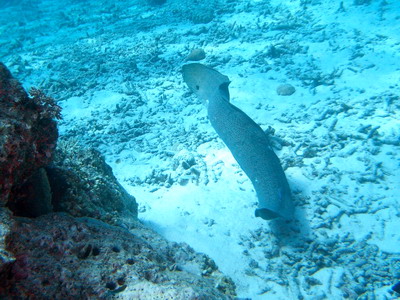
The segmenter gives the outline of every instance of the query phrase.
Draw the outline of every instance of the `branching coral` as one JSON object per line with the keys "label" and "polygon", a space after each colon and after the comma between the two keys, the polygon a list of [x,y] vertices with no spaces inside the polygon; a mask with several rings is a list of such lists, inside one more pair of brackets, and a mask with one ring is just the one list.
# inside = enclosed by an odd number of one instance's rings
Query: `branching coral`
{"label": "branching coral", "polygon": [[62,119],[61,112],[61,106],[57,105],[54,99],[54,98],[47,96],[40,90],[35,88],[30,88],[29,92],[35,105],[36,105],[41,119]]}

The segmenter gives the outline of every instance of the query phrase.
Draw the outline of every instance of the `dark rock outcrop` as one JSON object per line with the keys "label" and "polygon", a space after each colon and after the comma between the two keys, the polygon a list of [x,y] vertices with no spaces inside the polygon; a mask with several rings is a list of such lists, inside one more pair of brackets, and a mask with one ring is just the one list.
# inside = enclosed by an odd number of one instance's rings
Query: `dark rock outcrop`
{"label": "dark rock outcrop", "polygon": [[0,208],[0,269],[5,264],[10,263],[14,261],[14,257],[12,253],[9,252],[6,248],[6,243],[5,239],[6,237],[9,233],[14,224],[14,221],[12,220],[11,213],[8,209],[1,207]]}
{"label": "dark rock outcrop", "polygon": [[23,218],[17,219],[11,233],[7,238],[8,249],[15,254],[16,261],[8,265],[0,275],[0,295],[22,299],[29,295],[45,295],[45,297],[37,296],[36,299],[110,299],[114,298],[135,299],[228,299],[235,294],[233,282],[219,272],[214,262],[205,255],[196,253],[186,244],[169,243],[155,233],[145,228],[138,222],[129,231],[91,218],[75,218],[62,213],[53,213],[33,219]]}
{"label": "dark rock outcrop", "polygon": [[123,219],[137,219],[137,204],[135,198],[127,193],[119,183],[113,174],[111,167],[107,165],[100,153],[93,149],[85,149],[81,147],[76,143],[70,141],[68,142],[60,142],[54,155],[54,161],[46,168],[52,193],[52,203],[54,211],[63,212],[67,212],[76,217],[90,217],[98,219],[111,224],[120,224]]}
{"label": "dark rock outcrop", "polygon": [[116,180],[111,169],[97,151],[82,149],[71,143],[62,143],[58,146],[57,155],[53,157],[58,135],[55,119],[61,118],[60,112],[61,108],[55,104],[54,100],[36,89],[31,90],[31,97],[26,93],[19,82],[15,80],[4,65],[0,63],[0,205],[7,205],[16,216],[35,217],[54,211],[62,211],[67,212],[77,217],[94,217],[113,224],[120,222],[119,217],[137,218],[137,205],[134,197],[129,195]]}
{"label": "dark rock outcrop", "polygon": [[[28,199],[25,196],[27,189],[25,185],[33,174],[46,165],[51,161],[53,151],[56,146],[58,135],[57,127],[54,118],[60,118],[60,109],[51,98],[44,96],[39,90],[33,89],[31,93],[32,97],[29,97],[18,81],[14,79],[9,71],[4,65],[0,63],[0,175],[0,205],[7,205],[13,210],[20,210],[26,205],[31,206],[24,202]],[[30,187],[34,189],[35,185]]]}

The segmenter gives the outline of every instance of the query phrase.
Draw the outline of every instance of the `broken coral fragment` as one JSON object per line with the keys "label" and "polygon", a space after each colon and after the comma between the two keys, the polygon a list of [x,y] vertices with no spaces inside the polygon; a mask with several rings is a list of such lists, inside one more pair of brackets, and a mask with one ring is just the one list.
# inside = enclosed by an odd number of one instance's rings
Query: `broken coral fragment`
{"label": "broken coral fragment", "polygon": [[205,58],[205,52],[204,50],[200,48],[195,48],[197,49],[193,49],[190,53],[185,59],[184,61],[186,62],[189,61],[199,61]]}

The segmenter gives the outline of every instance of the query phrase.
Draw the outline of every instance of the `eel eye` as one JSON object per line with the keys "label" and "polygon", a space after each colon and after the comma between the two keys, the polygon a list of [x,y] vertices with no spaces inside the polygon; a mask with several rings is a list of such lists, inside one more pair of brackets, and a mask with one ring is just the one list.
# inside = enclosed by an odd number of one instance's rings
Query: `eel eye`
{"label": "eel eye", "polygon": [[197,85],[196,86],[196,90],[199,90],[200,87]]}

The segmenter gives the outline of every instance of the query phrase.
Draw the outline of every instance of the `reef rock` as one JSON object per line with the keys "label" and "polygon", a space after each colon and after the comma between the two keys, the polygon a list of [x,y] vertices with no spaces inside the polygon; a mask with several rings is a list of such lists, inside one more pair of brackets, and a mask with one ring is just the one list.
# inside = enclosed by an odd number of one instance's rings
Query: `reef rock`
{"label": "reef rock", "polygon": [[0,207],[0,269],[4,264],[9,263],[14,261],[14,257],[13,256],[6,248],[6,244],[5,237],[9,234],[10,230],[14,223],[11,217],[11,214],[9,210],[3,207]]}
{"label": "reef rock", "polygon": [[214,262],[205,255],[196,253],[186,244],[169,243],[158,235],[137,222],[129,231],[91,218],[75,218],[62,213],[53,213],[33,219],[19,218],[7,239],[7,248],[16,256],[16,261],[6,265],[0,273],[0,295],[20,299],[26,298],[30,295],[45,295],[45,299],[212,299],[231,299],[235,294],[235,287],[232,281],[219,272]]}
{"label": "reef rock", "polygon": [[76,143],[70,141],[59,143],[55,152],[54,161],[46,168],[52,195],[52,203],[54,211],[61,212],[67,212],[76,217],[92,217],[101,220],[110,224],[116,224],[121,223],[122,219],[137,219],[137,204],[135,198],[127,193],[118,182],[112,172],[111,166],[107,165],[100,153],[93,149],[85,149],[81,147]]}
{"label": "reef rock", "polygon": [[[26,187],[22,188],[36,171],[46,165],[51,161],[53,151],[56,145],[58,134],[56,123],[53,119],[62,117],[60,115],[61,108],[57,106],[52,98],[46,96],[38,90],[34,89],[31,90],[31,97],[26,93],[19,82],[13,78],[11,74],[4,64],[0,63],[0,175],[0,206],[6,204],[10,207],[17,207],[25,204],[21,203],[17,203],[17,199],[25,199],[21,196],[26,192]],[[33,190],[35,186],[31,186]]]}
{"label": "reef rock", "polygon": [[[53,152],[55,148],[58,136],[55,118],[60,118],[60,107],[55,104],[54,100],[35,89],[31,90],[31,97],[25,92],[20,83],[12,77],[5,65],[0,64],[0,194],[0,203],[9,207],[16,216],[35,217],[55,211],[62,211],[67,212],[74,216],[81,217],[85,216],[92,217],[114,224],[120,221],[118,217],[137,218],[137,205],[134,197],[129,195],[120,185],[113,175],[111,169],[97,151],[93,150],[83,149],[72,143],[59,143],[55,158]],[[54,157],[54,162],[50,165]]]}

